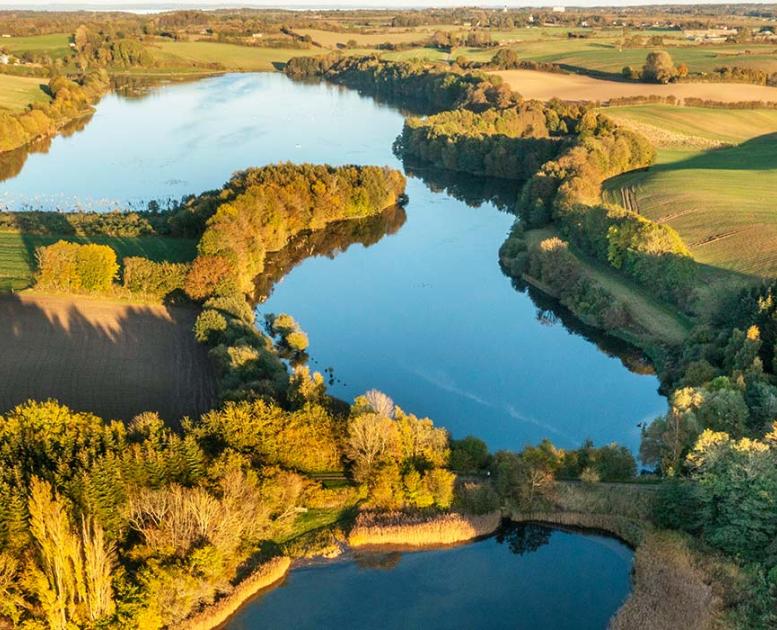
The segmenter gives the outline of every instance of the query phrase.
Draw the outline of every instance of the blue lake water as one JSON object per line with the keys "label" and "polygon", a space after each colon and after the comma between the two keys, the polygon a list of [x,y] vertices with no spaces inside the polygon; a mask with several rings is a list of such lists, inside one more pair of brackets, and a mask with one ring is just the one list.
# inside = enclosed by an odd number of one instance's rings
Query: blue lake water
{"label": "blue lake water", "polygon": [[535,525],[510,527],[500,536],[453,548],[409,553],[362,553],[353,558],[293,570],[281,585],[264,592],[244,606],[225,626],[230,630],[338,628],[342,630],[371,628],[392,629],[452,629],[602,630],[628,594],[632,551],[617,541],[599,536],[575,534]]}
{"label": "blue lake water", "polygon": [[[310,336],[313,368],[334,368],[333,393],[348,399],[374,386],[390,394],[405,410],[429,416],[460,438],[470,433],[483,437],[492,448],[518,448],[547,436],[560,446],[576,446],[589,437],[599,444],[616,440],[636,449],[639,437],[638,423],[662,413],[665,405],[654,376],[631,372],[622,361],[553,317],[538,316],[538,307],[529,295],[516,291],[498,267],[497,252],[514,218],[491,202],[492,195],[466,187],[466,178],[417,169],[409,178],[406,216],[393,232],[367,248],[357,243],[338,255],[308,257],[276,284],[267,302],[258,306],[260,313],[285,311],[294,315]],[[221,186],[235,170],[284,160],[317,162],[401,165],[390,149],[404,119],[399,111],[339,87],[297,84],[278,74],[229,75],[155,89],[141,99],[109,94],[83,129],[47,143],[46,151],[6,156],[0,163],[0,208],[99,209],[142,207],[150,200],[175,198]],[[500,192],[503,207],[515,191]]]}

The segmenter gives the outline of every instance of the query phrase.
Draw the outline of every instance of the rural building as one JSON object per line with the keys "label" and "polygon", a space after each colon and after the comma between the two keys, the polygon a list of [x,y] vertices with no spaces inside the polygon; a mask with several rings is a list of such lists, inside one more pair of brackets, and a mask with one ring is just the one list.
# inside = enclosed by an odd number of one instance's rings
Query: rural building
{"label": "rural building", "polygon": [[552,7],[552,12],[557,13],[564,13],[565,11],[565,7],[563,6],[556,6]]}
{"label": "rural building", "polygon": [[0,54],[0,65],[7,65],[10,63],[10,59],[9,55],[5,54]]}

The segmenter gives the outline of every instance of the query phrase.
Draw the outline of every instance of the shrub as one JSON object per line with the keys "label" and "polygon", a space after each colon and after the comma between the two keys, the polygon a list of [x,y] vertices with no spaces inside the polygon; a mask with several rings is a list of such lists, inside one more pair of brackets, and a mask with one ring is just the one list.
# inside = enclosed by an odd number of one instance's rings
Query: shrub
{"label": "shrub", "polygon": [[222,333],[226,331],[227,327],[227,322],[223,315],[217,311],[212,309],[205,309],[199,315],[196,320],[194,327],[195,338],[201,343],[211,344],[217,333]]}
{"label": "shrub", "polygon": [[59,241],[50,246],[39,248],[37,252],[39,272],[37,285],[44,288],[68,291],[80,291],[95,292],[106,291],[110,289],[119,269],[115,253],[112,248],[104,245],[88,244],[82,245],[65,241]]}
{"label": "shrub", "polygon": [[123,260],[123,286],[132,292],[162,297],[166,296],[174,291],[183,289],[189,269],[189,265],[185,263],[157,262],[141,257],[128,257]]}

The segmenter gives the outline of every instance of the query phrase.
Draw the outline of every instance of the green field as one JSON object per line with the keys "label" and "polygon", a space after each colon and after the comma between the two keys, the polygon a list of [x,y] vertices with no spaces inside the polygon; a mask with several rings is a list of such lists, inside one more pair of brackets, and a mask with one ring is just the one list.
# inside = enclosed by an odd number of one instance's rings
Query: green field
{"label": "green field", "polygon": [[625,126],[631,127],[645,135],[659,147],[682,148],[683,143],[691,150],[702,143],[696,141],[700,139],[713,144],[735,144],[768,133],[777,131],[777,110],[753,110],[711,109],[653,104],[634,106],[603,108],[602,112]]}
{"label": "green field", "polygon": [[774,204],[777,193],[777,134],[772,133],[756,137],[735,146],[706,151],[666,153],[662,162],[645,171],[626,174],[605,182],[606,196],[612,201],[623,203],[647,217],[670,225],[676,229],[689,247],[695,259],[711,268],[734,272],[737,278],[777,277],[777,209]]}
{"label": "green field", "polygon": [[38,247],[51,244],[61,239],[83,243],[88,242],[110,245],[116,252],[119,260],[129,256],[142,256],[158,261],[185,262],[193,259],[196,254],[196,240],[152,236],[131,238],[105,237],[94,237],[90,238],[80,237],[39,236],[7,232],[0,232],[0,291],[19,290],[29,287],[33,283],[35,268],[35,251]]}
{"label": "green field", "polygon": [[0,74],[0,110],[21,111],[25,109],[27,105],[34,103],[39,103],[48,102],[49,96],[43,91],[42,86],[46,85],[47,81],[39,78],[24,77]]}
{"label": "green field", "polygon": [[281,68],[291,57],[315,54],[315,52],[307,49],[262,48],[210,42],[159,42],[151,50],[159,60],[171,66],[175,66],[178,61],[183,68],[192,62],[201,64],[216,63],[228,70],[245,71],[271,71]]}
{"label": "green field", "polygon": [[4,38],[0,39],[0,47],[7,49],[11,53],[18,56],[26,52],[48,55],[54,58],[61,58],[69,54],[71,50],[69,46],[70,38],[69,34],[60,33],[56,34],[51,34],[35,36]]}

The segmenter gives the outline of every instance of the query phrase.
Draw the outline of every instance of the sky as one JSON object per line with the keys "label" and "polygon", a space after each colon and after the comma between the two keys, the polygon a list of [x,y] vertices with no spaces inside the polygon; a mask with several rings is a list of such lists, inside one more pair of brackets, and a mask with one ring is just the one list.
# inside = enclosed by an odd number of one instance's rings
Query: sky
{"label": "sky", "polygon": [[[453,0],[192,0],[86,0],[78,3],[73,0],[24,0],[6,1],[0,0],[0,7],[15,7],[43,8],[56,7],[65,8],[76,7],[105,8],[138,6],[149,7],[157,6],[172,7],[226,7],[247,6],[260,7],[265,6],[291,8],[349,8],[372,7],[390,8],[430,6],[441,7],[468,6],[508,7],[545,6],[565,5],[570,6],[632,6],[640,4],[660,4],[662,0],[574,0],[567,2],[560,0]],[[698,4],[690,0],[673,0],[662,4]],[[726,3],[726,0],[709,0],[703,3]]]}

